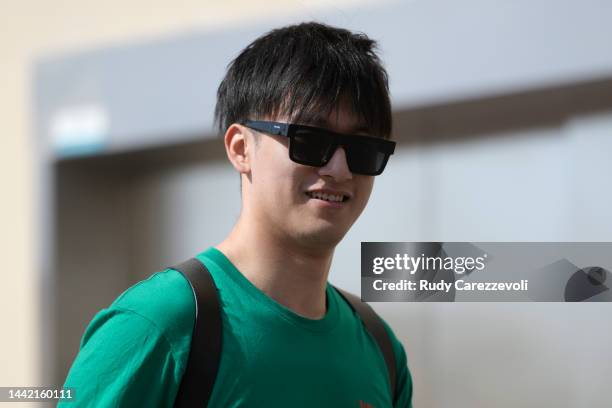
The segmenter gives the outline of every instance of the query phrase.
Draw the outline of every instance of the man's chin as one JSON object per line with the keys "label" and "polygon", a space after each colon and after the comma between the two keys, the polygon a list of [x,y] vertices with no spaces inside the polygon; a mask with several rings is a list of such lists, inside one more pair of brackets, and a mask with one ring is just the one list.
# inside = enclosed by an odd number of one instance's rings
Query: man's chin
{"label": "man's chin", "polygon": [[313,226],[302,232],[298,238],[302,243],[311,247],[320,247],[322,250],[327,249],[334,249],[346,234],[347,230],[340,228],[338,225],[328,224],[319,225]]}

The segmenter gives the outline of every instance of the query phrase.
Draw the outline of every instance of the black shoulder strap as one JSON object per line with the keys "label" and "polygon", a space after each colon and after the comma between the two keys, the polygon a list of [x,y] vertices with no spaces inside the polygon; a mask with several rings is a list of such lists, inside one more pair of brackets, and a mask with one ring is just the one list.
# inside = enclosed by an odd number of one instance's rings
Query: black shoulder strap
{"label": "black shoulder strap", "polygon": [[207,406],[211,395],[217,374],[220,361],[222,344],[222,327],[220,303],[216,287],[210,273],[203,263],[193,258],[178,265],[171,267],[184,275],[190,283],[194,294],[196,309],[196,313],[190,351],[186,369],[181,382],[175,402],[175,407],[184,407]]}
{"label": "black shoulder strap", "polygon": [[372,334],[382,353],[386,364],[390,382],[392,400],[395,405],[396,399],[396,362],[392,344],[388,334],[381,319],[371,307],[357,296],[344,290],[333,286],[338,292],[357,313],[360,317],[368,331]]}

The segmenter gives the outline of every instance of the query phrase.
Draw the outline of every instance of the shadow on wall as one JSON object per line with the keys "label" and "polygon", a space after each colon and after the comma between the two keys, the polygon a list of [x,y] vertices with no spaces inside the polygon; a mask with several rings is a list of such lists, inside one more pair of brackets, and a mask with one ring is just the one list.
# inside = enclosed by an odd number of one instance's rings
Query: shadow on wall
{"label": "shadow on wall", "polygon": [[509,130],[515,131],[523,128],[546,127],[558,127],[572,117],[589,113],[595,113],[612,109],[612,78],[555,88],[515,93],[506,95],[437,106],[401,110],[397,105],[394,120],[395,136],[399,142],[415,145],[426,145],[440,143],[459,142],[486,137]]}

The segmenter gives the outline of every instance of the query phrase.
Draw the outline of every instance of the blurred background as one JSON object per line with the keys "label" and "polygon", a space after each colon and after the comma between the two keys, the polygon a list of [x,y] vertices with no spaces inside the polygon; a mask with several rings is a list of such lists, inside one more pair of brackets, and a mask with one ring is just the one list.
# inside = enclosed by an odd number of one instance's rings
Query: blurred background
{"label": "blurred background", "polygon": [[[253,39],[274,27],[312,19],[364,32],[377,41],[389,74],[398,147],[384,174],[377,179],[369,207],[337,249],[330,280],[337,285],[359,293],[360,241],[612,241],[612,159],[612,2],[603,0],[411,1],[167,1],[92,2],[70,0],[47,2],[2,0],[0,18],[0,90],[3,200],[0,215],[4,269],[0,291],[0,386],[60,386],[76,354],[83,330],[94,315],[135,282],[220,242],[238,217],[240,199],[238,180],[211,125],[216,89],[230,60]],[[405,345],[415,384],[415,407],[609,407],[612,400],[612,309],[608,303],[452,303],[446,304],[374,303]]]}

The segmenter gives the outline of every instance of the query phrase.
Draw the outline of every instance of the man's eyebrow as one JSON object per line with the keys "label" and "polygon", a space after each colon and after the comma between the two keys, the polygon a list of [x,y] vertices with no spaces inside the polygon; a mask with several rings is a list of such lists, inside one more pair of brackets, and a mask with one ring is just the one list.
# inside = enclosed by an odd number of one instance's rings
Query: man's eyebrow
{"label": "man's eyebrow", "polygon": [[372,131],[364,124],[357,124],[356,126],[351,129],[351,133],[369,133]]}
{"label": "man's eyebrow", "polygon": [[328,121],[324,118],[320,116],[312,116],[314,117],[310,117],[306,118],[306,123],[309,125],[317,127],[328,128],[330,127]]}

